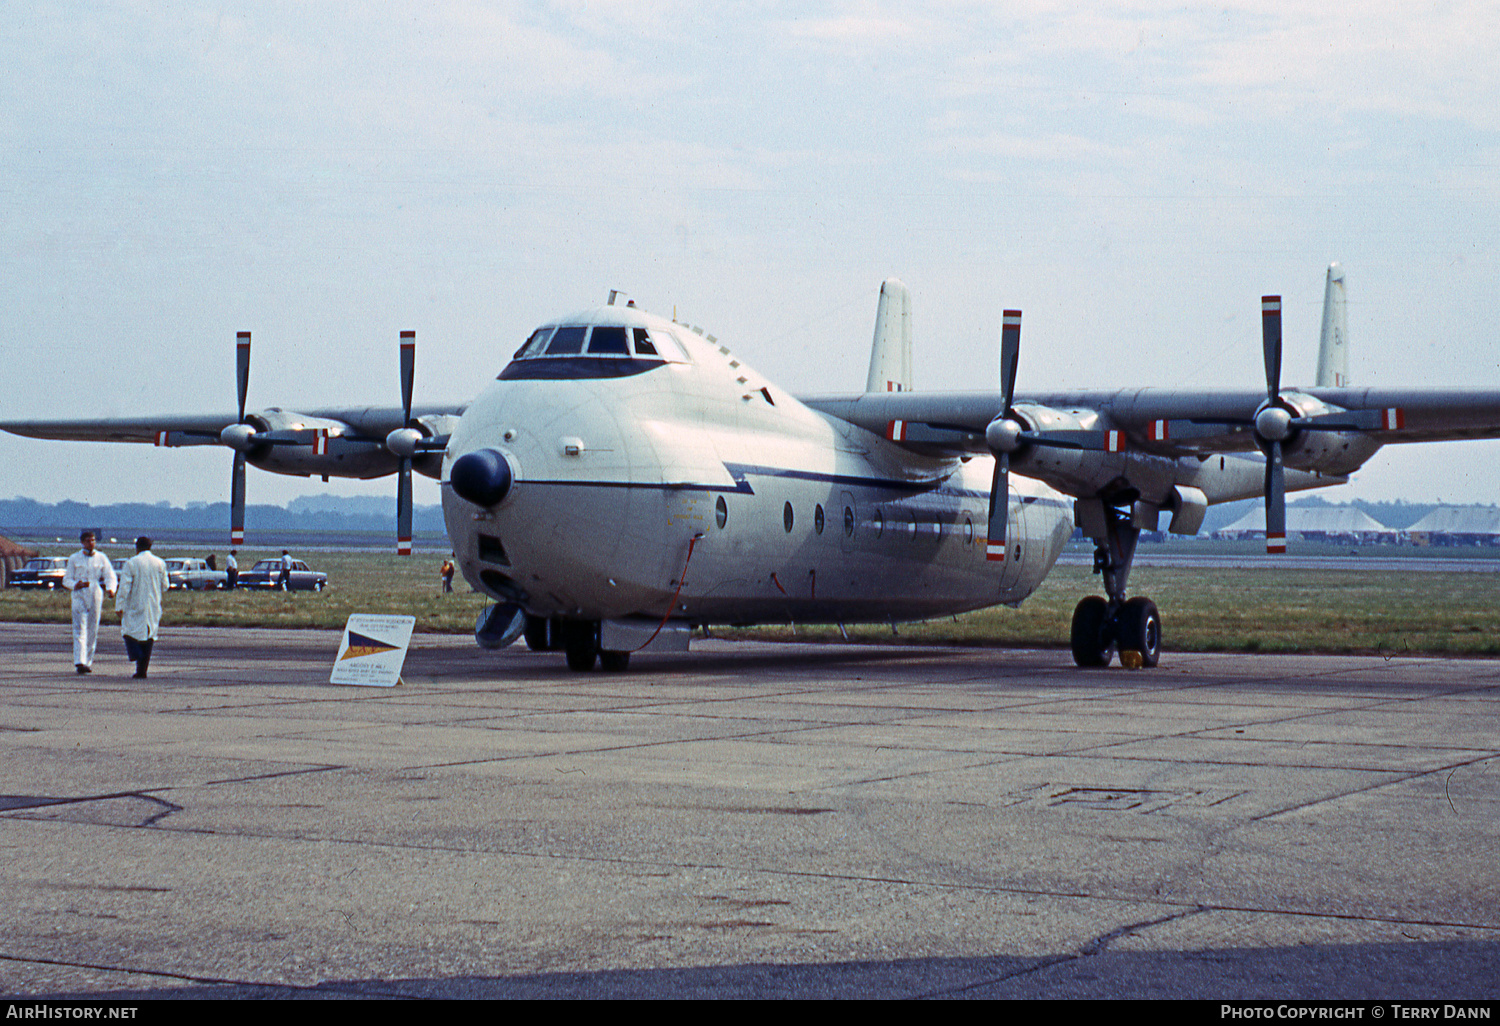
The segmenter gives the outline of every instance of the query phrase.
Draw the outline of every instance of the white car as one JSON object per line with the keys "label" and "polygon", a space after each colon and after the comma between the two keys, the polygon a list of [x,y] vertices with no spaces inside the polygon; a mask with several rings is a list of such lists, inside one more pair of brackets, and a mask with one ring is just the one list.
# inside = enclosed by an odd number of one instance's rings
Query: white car
{"label": "white car", "polygon": [[170,587],[174,589],[199,590],[217,590],[225,587],[227,579],[227,571],[210,569],[203,558],[177,558],[165,559]]}

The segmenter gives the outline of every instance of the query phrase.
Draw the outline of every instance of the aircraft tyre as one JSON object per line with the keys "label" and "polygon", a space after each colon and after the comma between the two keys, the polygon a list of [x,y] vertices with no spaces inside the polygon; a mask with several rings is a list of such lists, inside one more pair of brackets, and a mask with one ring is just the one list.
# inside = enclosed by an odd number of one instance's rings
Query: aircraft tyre
{"label": "aircraft tyre", "polygon": [[560,621],[556,626],[562,635],[562,642],[569,668],[577,672],[587,672],[592,670],[599,656],[598,637],[598,623],[591,621]]}
{"label": "aircraft tyre", "polygon": [[1076,665],[1086,668],[1101,668],[1109,665],[1112,655],[1106,632],[1108,613],[1108,603],[1101,596],[1086,596],[1076,607],[1072,618],[1071,635],[1071,646]]}
{"label": "aircraft tyre", "polygon": [[1137,597],[1127,601],[1121,609],[1117,619],[1118,648],[1122,651],[1139,651],[1142,667],[1149,668],[1158,666],[1161,646],[1161,620],[1156,606],[1149,598]]}
{"label": "aircraft tyre", "polygon": [[599,655],[600,667],[605,673],[619,673],[627,671],[631,653],[629,652],[601,651]]}

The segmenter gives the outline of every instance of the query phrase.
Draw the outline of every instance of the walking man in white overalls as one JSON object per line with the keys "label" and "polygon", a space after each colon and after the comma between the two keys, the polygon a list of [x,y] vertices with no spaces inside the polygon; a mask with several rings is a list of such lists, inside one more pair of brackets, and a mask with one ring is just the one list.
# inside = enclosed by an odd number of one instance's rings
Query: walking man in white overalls
{"label": "walking man in white overalls", "polygon": [[89,674],[95,654],[98,632],[105,594],[113,596],[117,587],[117,578],[110,560],[95,548],[95,532],[86,530],[79,535],[83,548],[68,558],[62,586],[72,594],[73,656],[77,674]]}

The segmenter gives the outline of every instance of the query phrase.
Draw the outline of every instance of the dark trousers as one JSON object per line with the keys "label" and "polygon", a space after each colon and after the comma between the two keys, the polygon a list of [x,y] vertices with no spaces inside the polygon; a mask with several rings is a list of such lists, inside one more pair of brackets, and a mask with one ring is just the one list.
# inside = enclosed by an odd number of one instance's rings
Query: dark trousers
{"label": "dark trousers", "polygon": [[136,662],[136,676],[143,678],[147,676],[147,671],[155,639],[139,640],[125,634],[124,641],[128,658]]}

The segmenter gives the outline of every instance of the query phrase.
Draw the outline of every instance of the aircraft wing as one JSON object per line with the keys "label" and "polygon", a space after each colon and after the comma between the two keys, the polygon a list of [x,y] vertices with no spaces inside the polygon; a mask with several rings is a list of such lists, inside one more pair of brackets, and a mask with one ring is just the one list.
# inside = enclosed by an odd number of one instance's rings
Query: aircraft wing
{"label": "aircraft wing", "polygon": [[[168,415],[134,418],[115,418],[21,421],[0,421],[0,430],[26,437],[51,440],[121,442],[170,445],[219,444],[221,430],[238,422],[237,414],[230,413]],[[360,436],[382,440],[391,431],[406,425],[402,407],[358,407],[300,411],[290,416],[344,423]],[[465,408],[464,404],[412,408],[411,415],[414,419],[431,416],[460,416]]]}
{"label": "aircraft wing", "polygon": [[1326,403],[1349,410],[1400,411],[1400,422],[1388,427],[1378,436],[1383,443],[1427,442],[1491,438],[1500,437],[1500,390],[1437,389],[1344,389],[1310,388],[1307,392]]}
{"label": "aircraft wing", "polygon": [[223,428],[236,422],[236,416],[231,413],[226,415],[210,414],[139,418],[108,418],[88,420],[0,421],[0,430],[26,437],[52,440],[155,443],[164,432],[211,439],[211,444],[217,444]]}
{"label": "aircraft wing", "polygon": [[[1012,408],[1033,424],[1036,433],[1065,448],[1069,434],[1075,435],[1079,448],[1141,451],[1168,457],[1255,450],[1254,417],[1267,398],[1264,390],[1197,391],[1157,388],[1016,395]],[[1291,403],[1307,396],[1328,409],[1309,408],[1308,423],[1323,431],[1345,430],[1364,434],[1380,444],[1500,438],[1500,390],[1439,389],[1309,388],[1282,392]],[[808,406],[851,423],[917,451],[964,453],[991,452],[984,435],[988,426],[1005,412],[999,391],[940,393],[901,392],[803,398]],[[1105,435],[1111,432],[1121,435],[1113,449]]]}

